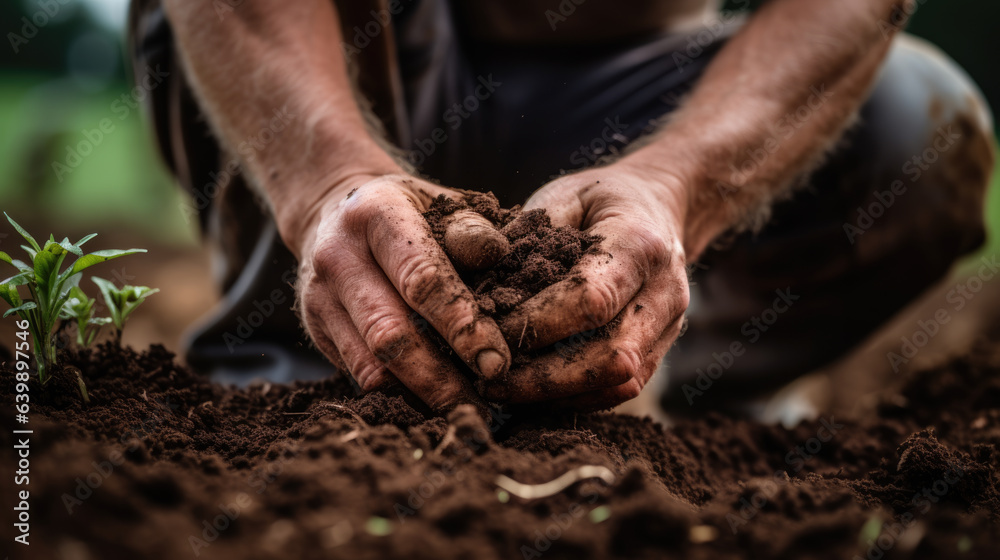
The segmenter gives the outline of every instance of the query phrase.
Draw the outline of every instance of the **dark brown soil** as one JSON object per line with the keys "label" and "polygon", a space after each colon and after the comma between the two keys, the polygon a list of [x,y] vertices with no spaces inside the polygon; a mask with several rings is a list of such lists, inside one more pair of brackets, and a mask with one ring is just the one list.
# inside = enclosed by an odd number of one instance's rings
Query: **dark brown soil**
{"label": "dark brown soil", "polygon": [[[44,391],[33,383],[30,462],[31,546],[12,544],[15,530],[10,521],[0,525],[0,538],[12,558],[506,558],[854,558],[900,558],[994,558],[1000,544],[1000,446],[1000,328],[983,337],[975,352],[935,369],[913,373],[900,391],[885,396],[877,417],[851,422],[828,417],[787,429],[711,415],[666,429],[648,420],[609,414],[528,417],[497,411],[490,428],[472,412],[460,408],[447,419],[424,416],[401,395],[377,393],[357,398],[344,378],[289,387],[266,385],[238,391],[211,384],[175,364],[171,355],[156,345],[142,354],[109,347],[67,355],[65,361],[82,369],[93,402],[83,407],[70,379],[58,375]],[[611,485],[589,478],[548,497],[526,500],[499,491],[497,475],[532,484],[546,482],[582,465],[607,466],[616,476]],[[12,426],[13,372],[6,364],[0,374],[4,421]],[[12,434],[5,429],[0,437],[0,464],[6,477],[15,470]],[[2,503],[10,516],[14,487],[3,485]]]}
{"label": "dark brown soil", "polygon": [[[666,428],[647,419],[611,414],[579,414],[496,408],[489,424],[466,406],[441,419],[403,392],[380,392],[358,397],[345,377],[292,386],[264,385],[241,390],[214,385],[175,363],[173,355],[157,345],[140,354],[105,344],[95,351],[69,351],[62,361],[82,371],[92,402],[81,404],[73,377],[60,370],[45,389],[30,381],[31,421],[27,426],[13,424],[14,372],[11,363],[0,365],[0,416],[9,427],[30,429],[30,548],[13,542],[17,529],[7,516],[0,529],[4,550],[12,558],[118,559],[453,558],[996,558],[1000,538],[1000,324],[969,354],[935,369],[911,373],[883,396],[877,415],[853,421],[828,416],[787,429],[711,414]],[[598,241],[570,228],[553,228],[544,213],[500,209],[493,198],[479,195],[458,203],[438,199],[426,216],[440,242],[444,216],[469,206],[497,224],[512,248],[492,270],[463,275],[487,314],[498,319],[539,290],[569,276],[570,267]],[[614,479],[584,478],[542,497],[526,499],[500,477],[537,485],[580,471],[580,467],[605,467]],[[9,428],[0,432],[0,466],[6,478],[17,470],[16,436]],[[4,484],[0,504],[11,515],[17,486]]]}
{"label": "dark brown soil", "polygon": [[459,210],[470,209],[484,216],[497,227],[510,243],[510,252],[501,258],[494,267],[482,272],[459,271],[462,279],[472,289],[483,312],[497,320],[507,315],[520,304],[543,289],[568,277],[570,270],[600,239],[570,227],[553,227],[547,214],[541,209],[524,212],[518,207],[511,209],[502,209],[492,193],[477,193],[469,192],[463,201],[456,201],[440,196],[433,202],[425,216],[437,241],[443,245],[444,218]]}
{"label": "dark brown soil", "polygon": [[[487,218],[509,241],[510,251],[499,259],[493,267],[482,271],[458,270],[460,276],[473,293],[482,312],[499,323],[518,306],[547,287],[570,277],[571,270],[587,252],[599,250],[600,238],[571,227],[553,226],[547,213],[540,209],[524,212],[518,205],[511,209],[502,208],[493,194],[465,191],[467,195],[460,201],[441,196],[435,199],[424,216],[430,225],[433,236],[444,247],[446,217],[461,210],[472,210]],[[507,342],[512,354],[512,371],[530,364],[537,356],[551,350],[545,349],[530,351],[523,348],[521,343],[535,334],[528,324],[519,335],[510,335]],[[581,344],[563,345],[561,353],[566,360],[582,359]],[[605,338],[617,325],[617,320],[595,329],[589,338],[596,341]],[[435,333],[437,344],[447,356],[451,351],[446,341]],[[508,384],[509,373],[495,379],[490,383],[497,385]],[[473,375],[458,358],[453,357],[455,365]],[[485,394],[489,390],[482,379],[476,387]]]}

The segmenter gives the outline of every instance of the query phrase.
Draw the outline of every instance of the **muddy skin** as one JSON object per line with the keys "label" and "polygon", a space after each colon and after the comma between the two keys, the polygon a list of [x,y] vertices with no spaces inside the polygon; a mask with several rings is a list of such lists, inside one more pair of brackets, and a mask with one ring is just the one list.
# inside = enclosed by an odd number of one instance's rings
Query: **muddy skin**
{"label": "muddy skin", "polygon": [[[475,295],[477,302],[483,313],[503,325],[503,319],[519,305],[545,288],[568,277],[570,269],[588,252],[597,251],[599,238],[568,227],[554,227],[543,210],[522,212],[519,207],[504,210],[492,194],[467,192],[465,199],[458,201],[439,196],[424,215],[430,224],[433,237],[452,255],[446,240],[451,215],[471,210],[488,220],[505,237],[509,250],[489,269],[481,271],[472,270],[468,267],[460,267],[460,276]],[[530,340],[539,334],[529,325],[519,325],[516,329],[512,327],[504,329],[516,365],[526,363],[518,349],[524,342],[521,333]]]}
{"label": "muddy skin", "polygon": [[[508,315],[520,305],[549,286],[567,278],[573,266],[586,254],[598,252],[600,239],[570,227],[553,227],[544,210],[522,212],[519,207],[502,209],[493,194],[467,192],[461,201],[438,196],[424,214],[434,237],[456,264],[462,281],[470,287],[483,314],[499,323],[512,355],[512,364],[509,371],[493,379],[476,378],[477,388],[487,399],[501,402],[510,400],[509,388],[531,385],[544,392],[553,366],[540,363],[538,358],[558,352],[563,365],[593,357],[580,353],[586,345],[609,339],[621,317],[606,325],[582,325],[582,335],[563,341],[558,347],[530,351],[526,349],[532,342],[543,336],[533,325],[512,323]],[[480,239],[479,243],[502,247],[501,256],[490,255],[485,261],[493,261],[490,268],[483,269],[481,263],[466,264],[475,260],[449,241],[449,233],[454,230],[454,220],[473,213],[486,219],[476,229],[489,226],[503,238],[502,244]],[[602,357],[609,355],[615,349],[608,347],[601,350]],[[446,343],[439,339],[442,349],[447,353]]]}
{"label": "muddy skin", "polygon": [[446,253],[458,269],[474,272],[490,269],[504,256],[510,252],[510,245],[505,235],[490,222],[479,214],[471,210],[460,210],[446,217],[445,232],[443,236],[443,245]]}

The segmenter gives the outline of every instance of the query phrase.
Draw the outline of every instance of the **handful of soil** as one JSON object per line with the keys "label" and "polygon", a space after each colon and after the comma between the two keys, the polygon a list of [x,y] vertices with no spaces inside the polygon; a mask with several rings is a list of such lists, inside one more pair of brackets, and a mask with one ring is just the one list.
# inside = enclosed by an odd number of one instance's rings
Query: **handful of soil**
{"label": "handful of soil", "polygon": [[[509,209],[501,208],[493,193],[467,192],[460,201],[441,196],[437,197],[424,215],[436,240],[444,249],[454,264],[461,278],[473,293],[482,312],[498,322],[521,304],[547,287],[568,277],[571,269],[601,239],[572,227],[554,227],[547,213],[541,209],[522,211],[519,206]],[[517,338],[508,341],[514,364],[522,363],[528,356],[518,350]],[[481,218],[469,219],[470,214]]]}

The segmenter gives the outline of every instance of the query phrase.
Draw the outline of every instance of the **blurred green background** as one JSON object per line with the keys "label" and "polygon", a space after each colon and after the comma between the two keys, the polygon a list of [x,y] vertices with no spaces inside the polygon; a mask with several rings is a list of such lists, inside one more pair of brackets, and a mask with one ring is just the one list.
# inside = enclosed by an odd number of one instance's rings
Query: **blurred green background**
{"label": "blurred green background", "polygon": [[[193,246],[197,241],[194,224],[188,224],[179,207],[183,197],[164,173],[141,110],[116,101],[132,87],[127,83],[123,34],[128,6],[128,0],[5,0],[0,6],[4,40],[0,50],[0,190],[3,210],[47,235],[51,227],[59,236],[87,230],[119,238],[138,239],[137,243],[174,246]],[[78,159],[68,151],[81,143],[94,145],[92,151],[82,150]],[[99,132],[103,118],[106,126],[107,132]]]}
{"label": "blurred green background", "polygon": [[[0,191],[1,208],[27,223],[69,234],[87,230],[120,233],[147,244],[193,249],[197,243],[196,231],[179,209],[182,195],[167,178],[154,151],[146,121],[140,111],[115,102],[128,90],[123,36],[128,0],[5,0],[0,5],[0,19],[5,38],[0,50]],[[1000,107],[1000,76],[995,67],[1000,45],[994,28],[1000,16],[1000,4],[986,0],[920,0],[909,30],[936,43],[957,60],[977,81],[994,107]],[[85,132],[98,129],[103,119],[109,119],[114,128],[96,143],[91,153],[76,159],[66,151],[86,139]],[[1000,196],[992,196],[988,205],[992,223],[1000,225]],[[23,23],[34,18],[47,20],[33,34]],[[1000,243],[992,235],[990,251],[998,250]],[[79,163],[74,167],[54,168],[69,161]],[[44,5],[56,13],[47,15]]]}

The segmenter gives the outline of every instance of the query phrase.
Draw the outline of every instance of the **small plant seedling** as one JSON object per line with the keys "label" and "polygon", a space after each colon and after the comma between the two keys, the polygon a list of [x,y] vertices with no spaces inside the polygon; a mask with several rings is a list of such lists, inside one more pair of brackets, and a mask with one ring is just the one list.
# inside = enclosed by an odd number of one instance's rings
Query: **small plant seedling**
{"label": "small plant seedling", "polygon": [[[36,358],[39,380],[43,385],[48,381],[52,367],[56,364],[56,347],[54,339],[54,329],[73,288],[77,286],[85,269],[108,260],[136,253],[145,253],[145,249],[113,250],[103,250],[85,254],[81,248],[86,242],[94,238],[96,234],[87,235],[75,243],[71,243],[67,237],[58,242],[52,236],[42,245],[5,213],[6,218],[29,245],[21,245],[30,257],[30,264],[14,258],[0,250],[0,260],[16,268],[17,274],[0,282],[0,297],[12,307],[4,313],[4,317],[16,314],[28,322],[30,332],[34,341],[34,353]],[[30,294],[30,299],[22,299],[18,291],[18,286],[25,286]],[[69,254],[77,258],[63,270],[63,265]]]}
{"label": "small plant seedling", "polygon": [[90,346],[103,326],[112,322],[110,317],[93,317],[93,310],[96,300],[87,296],[78,286],[73,286],[69,292],[69,297],[64,305],[60,318],[74,320],[77,327],[77,344],[84,347]]}
{"label": "small plant seedling", "polygon": [[126,285],[118,288],[110,281],[97,277],[90,278],[99,288],[109,309],[110,319],[116,329],[115,341],[120,347],[123,328],[129,316],[147,297],[159,291],[145,286],[134,286]]}

